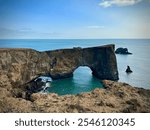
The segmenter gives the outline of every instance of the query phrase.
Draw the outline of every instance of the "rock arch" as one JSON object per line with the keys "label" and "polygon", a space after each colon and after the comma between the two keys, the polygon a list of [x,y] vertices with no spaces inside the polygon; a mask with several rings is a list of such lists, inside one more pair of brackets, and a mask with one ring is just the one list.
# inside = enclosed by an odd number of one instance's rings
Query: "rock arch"
{"label": "rock arch", "polygon": [[85,66],[89,67],[92,71],[93,75],[100,79],[118,80],[118,74],[116,58],[114,51],[114,45],[108,45],[104,46],[94,47],[85,48],[81,48],[65,49],[50,51],[40,52],[30,49],[0,49],[0,69],[1,75],[5,75],[11,84],[14,85],[18,86],[26,83],[30,81],[39,76],[49,76],[53,79],[59,79],[73,76],[73,71],[80,66]]}
{"label": "rock arch", "polygon": [[[85,66],[89,67],[92,71],[93,75],[100,79],[104,79],[117,80],[118,78],[118,72],[117,68],[116,57],[114,51],[114,45],[109,45],[105,46],[98,47],[84,48],[76,48],[72,49],[58,50],[57,52],[57,56],[55,57],[57,60],[57,62],[53,69],[50,72],[50,76],[54,79],[56,79],[68,77],[72,76],[74,71],[77,68],[81,66]],[[56,54],[56,51],[50,51],[52,52],[47,52],[47,53],[50,57]]]}

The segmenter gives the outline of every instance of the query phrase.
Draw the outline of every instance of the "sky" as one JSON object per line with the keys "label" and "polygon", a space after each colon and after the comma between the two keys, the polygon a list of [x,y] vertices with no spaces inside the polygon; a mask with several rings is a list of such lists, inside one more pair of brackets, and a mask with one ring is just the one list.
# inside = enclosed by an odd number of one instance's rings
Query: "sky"
{"label": "sky", "polygon": [[41,39],[87,39],[101,39],[124,38],[122,39],[129,38],[127,39],[134,38],[150,38],[150,0],[0,0],[0,39],[32,39],[36,38]]}

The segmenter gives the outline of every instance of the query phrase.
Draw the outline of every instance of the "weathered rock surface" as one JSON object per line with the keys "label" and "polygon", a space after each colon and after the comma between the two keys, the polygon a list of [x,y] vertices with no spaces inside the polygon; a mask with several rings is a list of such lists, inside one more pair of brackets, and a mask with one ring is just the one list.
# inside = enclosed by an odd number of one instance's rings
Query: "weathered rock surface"
{"label": "weathered rock surface", "polygon": [[129,50],[126,48],[117,48],[115,52],[117,54],[126,54],[124,55],[129,54],[133,54],[127,51]]}
{"label": "weathered rock surface", "polygon": [[30,100],[26,100],[21,98],[17,98],[13,96],[11,92],[4,88],[0,88],[0,112],[41,112],[39,113],[46,112],[71,112],[75,113],[82,112],[131,112],[150,112],[150,100],[149,96],[150,94],[150,90],[146,90],[141,88],[136,88],[129,85],[125,83],[121,83],[107,80],[104,80],[103,82],[105,86],[105,89],[96,89],[91,92],[83,93],[77,95],[73,95],[57,96],[59,95],[53,93],[51,94],[44,94],[36,93],[32,94]]}
{"label": "weathered rock surface", "polygon": [[39,52],[34,50],[28,49],[0,49],[0,112],[150,112],[150,101],[149,97],[150,93],[150,90],[141,89],[132,87],[124,83],[120,83],[111,81],[104,81],[105,89],[96,89],[91,92],[74,95],[59,96],[56,94],[49,94],[31,93],[34,91],[27,91],[26,84],[30,81],[41,75],[45,75],[50,76],[55,79],[67,77],[72,76],[73,72],[77,67],[82,66],[86,66],[90,67],[94,75],[101,79],[110,79],[114,80],[118,79],[118,74],[115,54],[114,53],[114,45],[109,45],[107,46],[97,47],[81,49],[82,48],[66,49],[53,51]]}
{"label": "weathered rock surface", "polygon": [[8,79],[8,80],[12,85],[17,87],[26,83],[39,76],[49,76],[54,79],[58,79],[62,78],[71,77],[73,74],[74,70],[80,66],[88,66],[92,71],[94,75],[100,79],[118,80],[118,72],[117,68],[116,57],[114,51],[114,45],[108,45],[106,46],[94,47],[81,49],[81,48],[66,49],[50,51],[40,52],[30,49],[0,49],[0,75],[5,75]]}
{"label": "weathered rock surface", "polygon": [[[83,48],[85,49],[80,48],[66,49],[50,51],[40,52],[30,49],[0,49],[0,78],[1,76],[0,86],[1,86],[8,89],[12,89],[13,92],[15,96],[29,98],[31,94],[31,93],[36,92],[41,89],[37,83],[38,82],[34,82],[37,77],[42,76],[49,76],[54,79],[66,78],[69,77],[73,76],[73,74],[74,70],[80,66],[86,66],[90,67],[94,75],[100,79],[104,79],[117,80],[118,78],[118,73],[115,53],[114,52],[114,45],[109,45],[105,46],[88,48]],[[28,90],[28,93],[24,92]]]}

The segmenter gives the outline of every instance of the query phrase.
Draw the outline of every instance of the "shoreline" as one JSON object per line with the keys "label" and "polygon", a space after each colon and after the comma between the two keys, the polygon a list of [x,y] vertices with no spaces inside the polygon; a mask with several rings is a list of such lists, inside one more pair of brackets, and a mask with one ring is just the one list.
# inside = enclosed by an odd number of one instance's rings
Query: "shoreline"
{"label": "shoreline", "polygon": [[[133,87],[126,83],[122,83],[103,79],[110,79],[114,80],[118,78],[118,73],[116,59],[114,51],[114,45],[107,45],[107,46],[88,48],[79,48],[40,52],[30,49],[0,49],[0,100],[0,112],[12,113],[17,112],[17,113],[28,112],[42,113],[43,112],[63,112],[61,113],[70,112],[96,112],[94,113],[103,112],[150,112],[150,98],[149,100],[150,90],[145,89]],[[87,92],[75,95],[71,95],[59,96],[53,93],[47,94],[34,93],[35,88],[33,88],[29,84],[29,88],[31,88],[31,92],[27,91],[27,84],[32,81],[40,75],[44,75],[53,76],[53,78],[66,78],[72,76],[75,69],[80,66],[86,66],[90,67],[94,75],[98,77],[102,80],[105,87],[105,89],[99,89],[97,88],[91,92]]]}
{"label": "shoreline", "polygon": [[118,82],[107,80],[103,80],[103,84],[105,85],[105,89],[100,88],[96,88],[96,89],[90,92],[85,92],[80,94],[72,95],[68,95],[58,96],[57,94],[53,93],[49,94],[35,93],[31,94],[31,96],[28,100],[21,97],[16,96],[24,92],[18,88],[18,89],[13,90],[9,90],[5,88],[0,87],[0,112],[9,113],[16,113],[14,112],[21,113],[33,113],[31,112],[38,113],[92,113],[101,113],[105,112],[110,113],[129,113],[150,112],[150,101],[149,97],[150,93],[150,90],[145,90],[147,89],[133,87],[125,83]]}

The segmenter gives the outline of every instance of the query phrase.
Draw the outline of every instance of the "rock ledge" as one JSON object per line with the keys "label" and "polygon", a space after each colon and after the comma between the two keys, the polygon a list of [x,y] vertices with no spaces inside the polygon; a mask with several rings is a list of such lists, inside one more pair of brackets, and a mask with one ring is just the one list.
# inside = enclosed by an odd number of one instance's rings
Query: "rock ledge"
{"label": "rock ledge", "polygon": [[58,95],[53,93],[51,94],[45,94],[35,93],[31,95],[30,100],[26,100],[22,98],[15,97],[12,90],[10,91],[9,91],[5,88],[0,87],[0,112],[40,112],[40,113],[44,112],[49,113],[49,112],[64,113],[69,113],[67,112],[74,113],[83,113],[97,112],[95,113],[102,112],[115,113],[122,112],[126,113],[141,112],[150,112],[150,100],[149,96],[150,94],[150,90],[146,90],[141,88],[136,88],[129,85],[125,83],[121,83],[107,80],[104,80],[103,83],[105,85],[105,89],[98,89],[98,88],[90,92],[73,95],[58,96]]}

